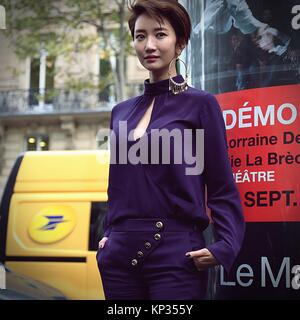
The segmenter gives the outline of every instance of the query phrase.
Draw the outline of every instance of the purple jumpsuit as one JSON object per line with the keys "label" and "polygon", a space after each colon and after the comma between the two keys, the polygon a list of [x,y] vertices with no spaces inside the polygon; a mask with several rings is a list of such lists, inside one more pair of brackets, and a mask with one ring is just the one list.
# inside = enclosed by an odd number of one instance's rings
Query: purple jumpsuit
{"label": "purple jumpsuit", "polygon": [[[97,251],[97,261],[106,299],[177,299],[181,300],[192,299],[204,299],[206,291],[208,270],[198,271],[192,259],[185,256],[186,252],[200,249],[206,247],[224,268],[229,271],[241,247],[244,235],[245,224],[239,195],[233,177],[227,150],[226,130],[219,104],[213,95],[189,86],[187,91],[175,95],[170,92],[168,79],[153,83],[147,79],[144,83],[144,94],[120,103],[113,108],[111,118],[111,128],[116,136],[116,145],[111,150],[111,162],[109,172],[108,199],[108,210],[104,222],[105,235],[108,239],[103,249]],[[162,163],[162,153],[167,151],[159,144],[159,163],[151,163],[151,151],[149,146],[154,134],[152,129],[173,129],[204,129],[204,166],[202,174],[187,175],[185,168],[192,167],[190,163],[177,164],[173,159],[177,149],[184,147],[171,141],[169,148],[170,164]],[[141,144],[148,140],[148,162],[124,163],[120,160],[121,152],[129,149],[140,143],[139,148],[134,149],[138,157],[142,149]],[[154,104],[149,124],[144,135],[135,141],[129,139],[129,132],[134,129],[154,98]],[[215,243],[206,246],[202,232],[210,224],[206,211],[206,204],[211,210],[211,216],[216,236]],[[126,135],[120,128],[120,121],[127,121]],[[177,82],[183,82],[183,77],[179,75],[173,78]],[[207,188],[207,200],[205,196],[205,184]],[[195,141],[191,149],[195,152]]]}

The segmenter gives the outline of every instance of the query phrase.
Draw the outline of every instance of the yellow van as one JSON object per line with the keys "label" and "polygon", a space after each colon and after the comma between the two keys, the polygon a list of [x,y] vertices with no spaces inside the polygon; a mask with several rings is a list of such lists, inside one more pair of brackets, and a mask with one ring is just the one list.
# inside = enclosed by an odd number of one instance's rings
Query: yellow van
{"label": "yellow van", "polygon": [[17,159],[6,184],[1,204],[0,235],[0,261],[15,271],[33,278],[58,289],[70,299],[105,299],[95,257],[99,239],[101,239],[103,233],[102,222],[107,210],[107,192],[109,165],[109,153],[106,149],[97,151],[58,151],[26,152]]}

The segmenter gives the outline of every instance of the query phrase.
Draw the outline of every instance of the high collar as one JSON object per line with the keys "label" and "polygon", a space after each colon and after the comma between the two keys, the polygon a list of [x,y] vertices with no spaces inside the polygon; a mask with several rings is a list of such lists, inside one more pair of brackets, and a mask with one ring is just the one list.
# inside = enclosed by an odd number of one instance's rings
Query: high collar
{"label": "high collar", "polygon": [[[144,82],[144,95],[157,95],[161,94],[166,93],[169,91],[169,78],[157,82],[151,83],[150,84],[150,79],[146,79]],[[175,82],[182,83],[184,80],[184,78],[179,74],[172,78]]]}

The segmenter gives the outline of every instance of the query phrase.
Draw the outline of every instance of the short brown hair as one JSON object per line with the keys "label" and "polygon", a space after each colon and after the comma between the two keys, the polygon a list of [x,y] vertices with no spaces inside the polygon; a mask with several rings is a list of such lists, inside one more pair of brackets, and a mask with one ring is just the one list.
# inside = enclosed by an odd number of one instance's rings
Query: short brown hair
{"label": "short brown hair", "polygon": [[146,13],[151,17],[157,20],[160,24],[163,22],[163,18],[166,18],[172,26],[175,31],[177,38],[177,43],[180,44],[187,45],[190,38],[191,30],[191,23],[189,15],[185,8],[176,0],[139,0],[135,1],[130,1],[129,7],[130,15],[128,22],[129,28],[131,32],[132,38],[134,40],[134,34],[135,24],[137,19],[141,14]]}

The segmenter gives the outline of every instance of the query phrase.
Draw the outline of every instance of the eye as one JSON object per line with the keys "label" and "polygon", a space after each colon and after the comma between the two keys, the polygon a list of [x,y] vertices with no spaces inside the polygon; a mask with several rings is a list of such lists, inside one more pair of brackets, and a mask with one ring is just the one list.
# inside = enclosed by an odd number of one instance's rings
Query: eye
{"label": "eye", "polygon": [[137,35],[136,35],[135,39],[140,40],[142,40],[144,36],[145,35],[139,34]]}
{"label": "eye", "polygon": [[162,32],[158,32],[160,33],[157,33],[157,36],[161,37],[166,36],[166,34]]}

